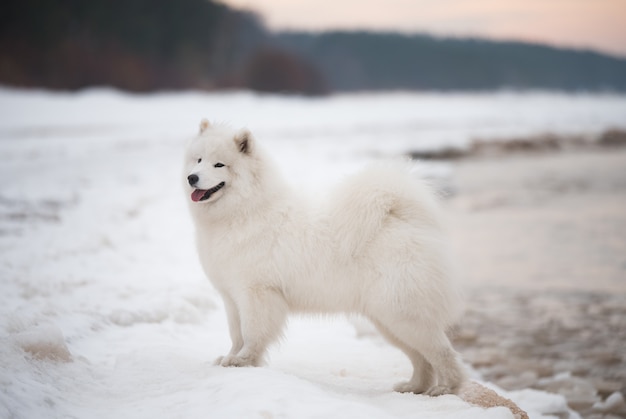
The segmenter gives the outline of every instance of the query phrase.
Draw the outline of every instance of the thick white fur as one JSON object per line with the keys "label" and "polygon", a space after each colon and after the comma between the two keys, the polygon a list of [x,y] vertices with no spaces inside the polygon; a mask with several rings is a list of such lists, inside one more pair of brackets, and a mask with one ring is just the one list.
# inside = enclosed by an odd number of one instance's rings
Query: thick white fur
{"label": "thick white fur", "polygon": [[[414,370],[411,380],[394,387],[398,391],[436,395],[456,392],[465,378],[465,373],[446,335],[446,331],[456,319],[460,305],[455,287],[451,283],[447,250],[442,232],[437,201],[428,187],[413,177],[402,164],[376,164],[347,179],[332,192],[323,205],[311,206],[288,188],[249,132],[233,130],[223,125],[211,125],[204,119],[198,137],[191,141],[186,151],[185,176],[198,175],[197,188],[208,189],[223,181],[226,185],[204,202],[189,202],[196,229],[199,255],[204,270],[223,298],[227,313],[232,344],[230,352],[216,361],[223,366],[256,366],[262,363],[267,347],[280,336],[289,312],[354,313],[363,315],[372,321],[385,338],[404,352],[411,360]],[[189,195],[194,189],[187,184]],[[213,167],[219,161],[224,167]]]}

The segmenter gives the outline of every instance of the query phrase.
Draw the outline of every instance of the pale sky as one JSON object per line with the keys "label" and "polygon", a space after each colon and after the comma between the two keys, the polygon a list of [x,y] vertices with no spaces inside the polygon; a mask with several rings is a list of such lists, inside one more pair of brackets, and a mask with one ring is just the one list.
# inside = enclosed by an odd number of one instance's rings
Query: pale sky
{"label": "pale sky", "polygon": [[596,49],[626,58],[626,0],[221,0],[227,4],[240,8],[246,8],[259,12],[269,29],[304,29],[308,30],[347,29],[393,30],[407,32],[424,32],[445,36],[472,36],[495,39],[518,40],[546,43],[559,46]]}

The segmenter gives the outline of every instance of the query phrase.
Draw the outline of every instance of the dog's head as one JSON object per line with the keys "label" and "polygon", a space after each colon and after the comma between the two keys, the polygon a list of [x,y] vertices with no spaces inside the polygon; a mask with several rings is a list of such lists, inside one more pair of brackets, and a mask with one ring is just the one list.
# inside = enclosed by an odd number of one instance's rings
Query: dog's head
{"label": "dog's head", "polygon": [[203,204],[216,202],[231,191],[234,185],[249,174],[245,172],[245,168],[252,168],[250,163],[243,160],[253,160],[253,139],[251,133],[247,130],[236,131],[224,125],[211,125],[208,120],[203,119],[200,124],[199,134],[190,143],[186,151],[184,172],[186,177],[185,182],[191,201],[198,204]]}

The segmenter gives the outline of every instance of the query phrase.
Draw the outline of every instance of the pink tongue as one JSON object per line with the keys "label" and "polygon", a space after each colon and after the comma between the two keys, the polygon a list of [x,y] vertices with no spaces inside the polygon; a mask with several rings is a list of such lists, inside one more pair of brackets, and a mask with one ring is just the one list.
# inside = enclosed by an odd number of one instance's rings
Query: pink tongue
{"label": "pink tongue", "polygon": [[197,202],[202,198],[207,191],[205,190],[204,190],[197,189],[192,192],[191,197],[192,201]]}

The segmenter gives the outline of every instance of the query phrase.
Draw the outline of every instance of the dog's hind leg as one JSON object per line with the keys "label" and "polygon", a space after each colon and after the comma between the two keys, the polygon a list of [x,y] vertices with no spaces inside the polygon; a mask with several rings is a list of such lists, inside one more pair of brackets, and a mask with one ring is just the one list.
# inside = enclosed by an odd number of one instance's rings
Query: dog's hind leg
{"label": "dog's hind leg", "polygon": [[239,351],[235,354],[229,354],[221,360],[221,366],[257,366],[261,364],[268,346],[276,340],[281,334],[287,317],[288,307],[281,293],[275,289],[264,287],[252,287],[246,290],[246,294],[239,297],[236,302],[240,321],[242,345]]}
{"label": "dog's hind leg", "polygon": [[453,348],[447,336],[443,331],[436,332],[430,341],[422,342],[419,349],[426,359],[433,367],[437,376],[437,384],[428,389],[425,393],[431,396],[436,396],[444,394],[453,394],[457,392],[461,386],[467,379],[465,370],[460,360],[460,356]]}
{"label": "dog's hind leg", "polygon": [[429,362],[427,362],[423,355],[400,340],[385,326],[380,322],[375,319],[370,319],[384,338],[404,352],[409,358],[414,369],[411,379],[407,382],[401,382],[394,386],[394,390],[400,392],[410,392],[420,394],[425,392],[434,385],[435,380],[433,368]]}
{"label": "dog's hind leg", "polygon": [[[428,367],[422,368],[422,372],[414,371],[413,377],[409,382],[398,385],[396,389],[399,391],[421,393],[433,396],[455,393],[466,379],[466,374],[457,354],[452,347],[450,341],[442,330],[433,330],[419,324],[419,320],[409,321],[405,319],[395,319],[395,321],[387,321],[383,324],[390,334],[405,347],[404,351],[409,353],[418,352],[423,358],[422,365],[429,364],[431,369],[429,374]],[[423,380],[427,381],[430,375],[430,387],[425,390]],[[414,361],[415,357],[409,356],[415,368],[420,365]]]}

